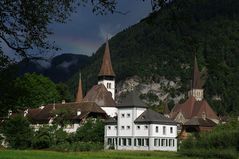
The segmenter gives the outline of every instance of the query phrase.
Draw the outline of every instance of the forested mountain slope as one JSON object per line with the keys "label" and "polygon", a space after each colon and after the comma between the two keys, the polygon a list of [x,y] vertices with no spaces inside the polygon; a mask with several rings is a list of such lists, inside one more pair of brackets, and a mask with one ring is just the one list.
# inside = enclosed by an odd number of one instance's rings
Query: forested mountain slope
{"label": "forested mountain slope", "polygon": [[[208,77],[205,86],[205,96],[214,109],[220,113],[238,113],[239,111],[239,25],[239,0],[192,0],[188,1],[182,0],[176,0],[166,7],[144,19],[139,23],[119,33],[109,41],[113,66],[116,75],[117,81],[123,80],[127,77],[138,75],[145,81],[153,82],[158,82],[163,77],[169,80],[174,80],[181,79],[181,87],[171,92],[176,94],[181,92],[186,93],[190,86],[190,81],[192,77],[192,70],[194,55],[197,56],[200,69],[207,69]],[[82,70],[83,74],[85,91],[97,82],[97,75],[99,71],[103,53],[104,45],[90,58],[90,64]],[[76,76],[69,81],[73,91],[77,82]]]}

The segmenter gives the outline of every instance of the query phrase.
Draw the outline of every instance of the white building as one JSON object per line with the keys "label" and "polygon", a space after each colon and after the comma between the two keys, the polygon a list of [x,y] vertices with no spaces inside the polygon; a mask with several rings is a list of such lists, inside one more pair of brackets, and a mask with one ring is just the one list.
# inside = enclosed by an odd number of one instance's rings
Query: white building
{"label": "white building", "polygon": [[118,115],[116,119],[112,118],[106,121],[105,130],[105,149],[112,148],[119,150],[152,150],[173,151],[177,151],[177,123],[154,111],[146,108],[147,107],[139,98],[136,92],[130,92],[125,98],[120,105],[117,106],[118,110],[117,113]]}

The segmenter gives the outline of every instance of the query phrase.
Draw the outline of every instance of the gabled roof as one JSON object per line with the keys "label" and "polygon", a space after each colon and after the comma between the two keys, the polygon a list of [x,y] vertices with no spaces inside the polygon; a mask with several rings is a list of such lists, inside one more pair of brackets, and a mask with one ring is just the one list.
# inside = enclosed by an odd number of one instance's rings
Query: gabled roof
{"label": "gabled roof", "polygon": [[195,97],[191,96],[184,102],[185,103],[175,105],[173,109],[171,110],[170,117],[174,119],[177,115],[178,113],[182,113],[185,119],[192,119],[194,117],[203,117],[201,116],[206,115],[207,118],[211,119],[215,119],[219,120],[218,116],[216,114],[210,106],[205,99],[201,101],[196,101]]}
{"label": "gabled roof", "polygon": [[189,126],[196,126],[209,127],[213,127],[217,125],[216,123],[211,120],[207,118],[205,119],[197,117],[195,117],[185,123],[184,125]]}
{"label": "gabled roof", "polygon": [[197,60],[195,55],[194,66],[193,75],[192,84],[192,88],[195,89],[202,89],[202,86],[203,82],[201,80],[201,74],[199,70]]}
{"label": "gabled roof", "polygon": [[120,103],[117,107],[119,108],[124,107],[141,107],[146,108],[147,106],[142,101],[139,97],[139,93],[135,91],[131,91],[131,93],[130,91],[122,101],[121,104]]}
{"label": "gabled roof", "polygon": [[104,54],[103,57],[103,59],[100,71],[98,75],[99,76],[111,76],[115,77],[115,72],[114,74],[113,68],[111,62],[110,52],[108,40],[107,38]]}
{"label": "gabled roof", "polygon": [[83,99],[82,84],[81,75],[80,73],[79,79],[78,88],[76,96],[76,101],[74,102],[81,102]]}
{"label": "gabled roof", "polygon": [[[63,104],[59,103],[55,104],[50,104],[43,107],[45,108],[29,109],[28,108],[28,112],[27,116],[30,120],[31,121],[37,123],[45,123],[49,122],[50,119],[55,117],[55,111],[60,110],[68,110],[69,114],[70,112],[68,119],[74,120],[75,119],[82,119],[91,113],[100,114],[104,116],[106,116],[106,115],[105,111],[100,108],[95,102],[83,102],[79,103],[67,103]],[[79,115],[77,115],[77,111],[79,111],[82,113]]]}
{"label": "gabled roof", "polygon": [[174,125],[178,124],[174,121],[168,118],[161,114],[149,109],[148,109],[142,113],[134,122],[137,124],[145,123],[152,124],[160,124],[170,125]]}
{"label": "gabled roof", "polygon": [[115,101],[113,100],[111,92],[109,92],[103,84],[98,84],[100,85],[94,85],[87,93],[83,100],[85,102],[94,102],[98,105],[102,107],[115,107],[116,105]]}

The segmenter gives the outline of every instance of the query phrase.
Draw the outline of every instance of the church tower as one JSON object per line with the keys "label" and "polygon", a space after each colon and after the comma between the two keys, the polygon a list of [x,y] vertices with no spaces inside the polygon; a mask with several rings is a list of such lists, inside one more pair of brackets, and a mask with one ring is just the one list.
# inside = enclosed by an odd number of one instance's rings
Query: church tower
{"label": "church tower", "polygon": [[112,95],[112,98],[115,99],[115,74],[112,67],[110,53],[108,39],[107,39],[104,53],[103,58],[103,59],[100,71],[98,75],[98,84],[103,84]]}
{"label": "church tower", "polygon": [[74,101],[78,103],[82,102],[83,98],[82,86],[81,73],[79,75],[79,79],[78,88],[76,96],[76,101]]}
{"label": "church tower", "polygon": [[193,76],[191,89],[188,93],[188,96],[194,96],[197,101],[201,101],[203,100],[204,92],[203,87],[202,89],[203,83],[201,79],[201,74],[198,67],[196,56],[195,55],[194,64]]}

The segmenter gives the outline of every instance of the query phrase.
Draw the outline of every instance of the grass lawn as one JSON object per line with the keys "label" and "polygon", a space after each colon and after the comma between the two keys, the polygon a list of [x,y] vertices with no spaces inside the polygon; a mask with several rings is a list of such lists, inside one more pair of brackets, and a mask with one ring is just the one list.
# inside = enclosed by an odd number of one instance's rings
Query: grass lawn
{"label": "grass lawn", "polygon": [[137,151],[109,151],[89,152],[76,152],[66,153],[49,151],[45,151],[27,150],[0,150],[0,159],[147,159],[181,159],[179,158],[187,159],[191,159],[183,156],[181,156],[177,153],[173,152],[157,152]]}

